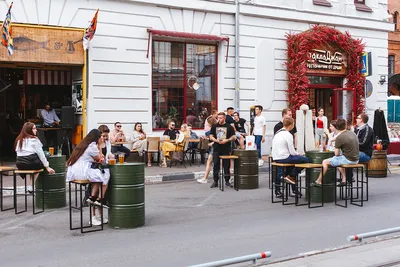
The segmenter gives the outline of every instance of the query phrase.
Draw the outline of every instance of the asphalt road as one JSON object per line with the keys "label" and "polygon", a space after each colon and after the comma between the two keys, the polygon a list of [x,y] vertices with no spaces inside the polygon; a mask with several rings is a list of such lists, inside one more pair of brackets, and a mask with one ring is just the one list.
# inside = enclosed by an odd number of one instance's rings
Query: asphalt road
{"label": "asphalt road", "polygon": [[[273,259],[294,255],[304,252],[339,246],[347,244],[346,237],[352,234],[399,226],[400,214],[399,174],[393,174],[384,179],[370,178],[370,198],[363,208],[352,206],[346,209],[327,204],[324,208],[312,209],[305,207],[283,206],[279,204],[271,204],[266,175],[261,176],[260,189],[235,191],[231,188],[224,192],[209,188],[210,184],[204,185],[194,182],[165,183],[146,186],[146,226],[131,230],[119,230],[107,228],[103,231],[82,235],[77,231],[69,231],[68,208],[47,211],[39,215],[32,216],[31,207],[27,213],[16,215],[12,211],[0,212],[0,266],[100,266],[185,266],[265,251],[272,251]],[[6,203],[11,203],[11,198],[7,197]]]}

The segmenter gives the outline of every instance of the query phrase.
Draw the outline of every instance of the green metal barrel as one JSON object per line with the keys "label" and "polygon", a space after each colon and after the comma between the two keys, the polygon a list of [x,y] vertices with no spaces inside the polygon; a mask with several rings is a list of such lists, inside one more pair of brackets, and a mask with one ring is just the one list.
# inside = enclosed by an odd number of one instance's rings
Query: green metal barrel
{"label": "green metal barrel", "polygon": [[258,154],[256,150],[234,150],[233,155],[240,157],[235,161],[234,168],[234,172],[238,177],[239,185],[239,189],[257,189],[259,186],[259,175],[258,158]]}
{"label": "green metal barrel", "polygon": [[[35,200],[36,204],[36,207],[41,208],[42,206],[42,195],[44,191],[44,203],[45,209],[61,208],[66,206],[66,180],[65,175],[66,169],[65,165],[66,163],[66,159],[65,154],[61,156],[52,156],[48,158],[49,166],[55,170],[55,174],[50,175],[46,170],[40,174],[35,184],[36,190],[36,196]],[[43,185],[42,180],[44,177],[44,187]]]}
{"label": "green metal barrel", "polygon": [[[323,195],[324,203],[333,202],[334,200],[334,191],[336,187],[336,174],[334,168],[329,168],[327,174],[323,177],[324,189]],[[307,151],[306,156],[314,163],[321,164],[324,159],[330,158],[334,156],[334,152],[329,152]],[[320,187],[311,186],[311,202],[321,202],[321,193],[322,191]],[[321,169],[319,168],[317,169],[307,169],[310,173],[311,183],[316,181],[320,173]]]}
{"label": "green metal barrel", "polygon": [[109,213],[109,226],[115,228],[133,228],[145,225],[145,210],[144,163],[125,163],[123,164],[110,165],[110,171],[111,175],[109,187],[108,186],[110,208]]}

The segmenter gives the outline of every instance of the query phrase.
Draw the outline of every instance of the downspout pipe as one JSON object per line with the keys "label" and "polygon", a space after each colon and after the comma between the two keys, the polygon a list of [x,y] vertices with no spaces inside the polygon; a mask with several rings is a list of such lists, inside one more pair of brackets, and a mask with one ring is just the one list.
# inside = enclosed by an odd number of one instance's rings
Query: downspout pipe
{"label": "downspout pipe", "polygon": [[236,7],[235,20],[235,99],[234,103],[235,111],[240,111],[240,61],[239,56],[240,36],[239,30],[240,20],[240,0],[235,0]]}

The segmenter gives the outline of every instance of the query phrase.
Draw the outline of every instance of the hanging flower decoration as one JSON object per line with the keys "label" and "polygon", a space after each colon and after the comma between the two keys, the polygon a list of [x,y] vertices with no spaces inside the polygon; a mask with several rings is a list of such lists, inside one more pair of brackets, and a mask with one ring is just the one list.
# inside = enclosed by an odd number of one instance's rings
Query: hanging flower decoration
{"label": "hanging flower decoration", "polygon": [[307,89],[310,80],[307,77],[307,65],[308,55],[311,50],[324,44],[328,44],[336,46],[342,50],[347,56],[348,63],[346,81],[345,87],[355,89],[356,104],[357,108],[354,115],[364,112],[364,89],[365,77],[360,73],[361,65],[361,58],[365,46],[360,39],[353,39],[348,32],[343,33],[331,27],[316,25],[309,30],[301,33],[290,33],[286,34],[287,42],[287,60],[286,65],[287,69],[288,87],[286,91],[289,104],[294,114],[302,104],[307,104],[309,100]]}

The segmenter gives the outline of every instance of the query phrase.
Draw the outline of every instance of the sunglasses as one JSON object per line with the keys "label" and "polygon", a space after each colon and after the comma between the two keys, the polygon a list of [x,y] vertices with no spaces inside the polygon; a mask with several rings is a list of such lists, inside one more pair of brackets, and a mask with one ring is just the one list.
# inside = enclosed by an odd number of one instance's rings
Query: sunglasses
{"label": "sunglasses", "polygon": [[116,125],[117,128],[121,128],[123,126],[121,125]]}
{"label": "sunglasses", "polygon": [[175,126],[175,124],[171,124],[171,126]]}

